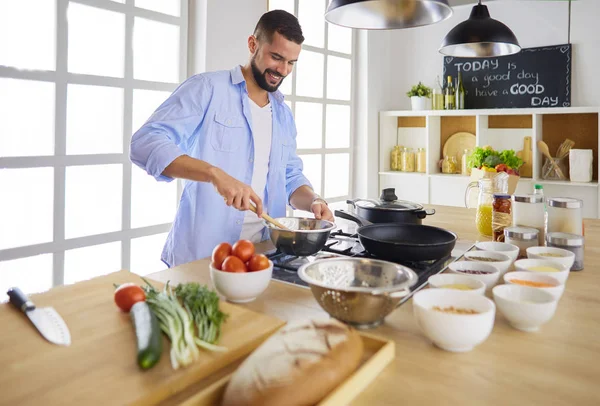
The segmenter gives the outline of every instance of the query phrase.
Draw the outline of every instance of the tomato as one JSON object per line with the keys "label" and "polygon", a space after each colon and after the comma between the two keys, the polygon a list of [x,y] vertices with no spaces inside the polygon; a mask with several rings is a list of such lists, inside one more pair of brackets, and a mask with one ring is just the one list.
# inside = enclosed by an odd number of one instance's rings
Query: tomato
{"label": "tomato", "polygon": [[238,240],[233,246],[232,250],[232,254],[242,260],[244,263],[250,260],[255,251],[254,245],[251,241],[247,240]]}
{"label": "tomato", "polygon": [[265,255],[261,254],[256,254],[251,257],[251,258],[248,263],[248,268],[250,272],[263,270],[268,268],[270,266],[268,258]]}
{"label": "tomato", "polygon": [[230,256],[232,251],[232,247],[228,242],[224,242],[217,245],[214,249],[212,253],[212,259],[213,265],[215,269],[221,270],[222,264],[226,257]]}
{"label": "tomato", "polygon": [[243,261],[239,257],[233,256],[228,256],[225,260],[222,265],[222,270],[226,272],[237,273],[242,273],[247,272],[247,268]]}
{"label": "tomato", "polygon": [[133,283],[126,283],[121,285],[115,290],[114,297],[115,302],[120,309],[125,312],[129,312],[131,308],[135,303],[145,301],[146,297],[145,293],[141,287]]}

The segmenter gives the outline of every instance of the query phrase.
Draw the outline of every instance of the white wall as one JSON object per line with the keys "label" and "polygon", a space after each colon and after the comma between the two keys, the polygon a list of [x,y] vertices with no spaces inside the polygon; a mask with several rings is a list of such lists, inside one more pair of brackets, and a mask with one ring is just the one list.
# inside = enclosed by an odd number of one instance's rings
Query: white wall
{"label": "white wall", "polygon": [[[410,109],[410,102],[405,93],[414,84],[420,81],[431,86],[438,74],[441,78],[443,60],[438,48],[443,38],[454,26],[468,18],[472,6],[454,7],[454,15],[446,21],[433,25],[404,30],[370,31],[363,34],[367,36],[368,52],[361,50],[360,57],[367,58],[367,73],[363,73],[359,78],[368,82],[362,85],[368,90],[367,106],[357,109],[358,120],[368,121],[356,127],[355,145],[361,146],[363,150],[357,149],[354,162],[357,170],[354,187],[356,196],[373,198],[379,195],[377,184],[378,175],[377,150],[378,111],[395,109],[402,110]],[[572,78],[572,106],[600,106],[600,100],[600,30],[600,0],[580,0],[572,2],[571,41],[573,45]],[[501,21],[511,27],[523,48],[568,43],[568,1],[486,1],[491,17]]]}
{"label": "white wall", "polygon": [[247,45],[247,37],[252,34],[256,24],[261,16],[267,11],[267,0],[190,0],[190,58],[189,75],[206,71],[223,70],[229,70],[237,64],[245,64],[249,56]]}
{"label": "white wall", "polygon": [[[410,109],[410,101],[404,94],[412,85],[420,81],[432,85],[436,75],[441,74],[443,60],[438,48],[444,36],[457,24],[467,19],[471,10],[470,6],[454,7],[454,14],[450,19],[438,24],[406,30],[389,31],[393,45],[392,49],[388,50],[389,62],[396,69],[390,80],[397,109]],[[596,20],[600,15],[600,0],[581,0],[572,2],[571,39],[573,46],[572,78],[573,106],[593,106],[600,105],[600,77],[597,73],[597,67],[600,63],[600,25]],[[568,1],[495,1],[486,4],[492,17],[511,27],[523,48],[568,43]]]}

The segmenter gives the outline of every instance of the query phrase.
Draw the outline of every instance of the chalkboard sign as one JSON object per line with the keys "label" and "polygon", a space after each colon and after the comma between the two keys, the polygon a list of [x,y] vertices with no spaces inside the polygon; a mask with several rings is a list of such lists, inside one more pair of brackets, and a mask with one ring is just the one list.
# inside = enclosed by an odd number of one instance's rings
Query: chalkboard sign
{"label": "chalkboard sign", "polygon": [[475,58],[444,57],[444,84],[449,74],[456,81],[458,69],[461,71],[465,90],[465,108],[470,109],[495,108],[518,108],[567,107],[571,105],[571,57],[572,49],[571,44],[522,49],[520,53],[512,55],[499,57]]}

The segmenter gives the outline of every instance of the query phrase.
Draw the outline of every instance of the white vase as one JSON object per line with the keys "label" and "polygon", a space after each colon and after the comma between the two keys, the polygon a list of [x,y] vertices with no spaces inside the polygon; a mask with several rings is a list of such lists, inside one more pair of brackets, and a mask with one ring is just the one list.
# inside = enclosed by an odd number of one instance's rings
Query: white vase
{"label": "white vase", "polygon": [[431,99],[426,97],[414,96],[413,96],[409,99],[411,99],[411,106],[413,111],[431,110]]}

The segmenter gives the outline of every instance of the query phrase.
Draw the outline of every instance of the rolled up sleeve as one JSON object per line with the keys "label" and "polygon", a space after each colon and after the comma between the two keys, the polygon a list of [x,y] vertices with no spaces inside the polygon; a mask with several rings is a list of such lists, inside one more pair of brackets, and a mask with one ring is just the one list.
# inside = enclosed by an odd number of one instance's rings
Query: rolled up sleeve
{"label": "rolled up sleeve", "polygon": [[188,153],[189,147],[193,141],[194,134],[204,119],[206,102],[211,98],[211,90],[206,78],[199,76],[194,76],[180,85],[166,101],[161,104],[141,128],[133,134],[130,146],[130,160],[139,167],[159,181],[172,181],[173,179],[162,174],[166,167],[178,157]]}

